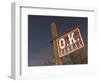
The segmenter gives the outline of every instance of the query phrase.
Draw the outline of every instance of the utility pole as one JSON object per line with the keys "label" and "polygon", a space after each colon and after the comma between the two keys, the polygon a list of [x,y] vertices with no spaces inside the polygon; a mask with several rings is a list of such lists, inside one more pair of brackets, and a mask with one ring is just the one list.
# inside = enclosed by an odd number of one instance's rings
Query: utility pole
{"label": "utility pole", "polygon": [[52,40],[54,48],[55,60],[56,65],[62,65],[63,63],[62,64],[62,59],[63,58],[59,57],[58,52],[56,39],[58,38],[58,32],[57,34],[56,24],[54,22],[51,24],[51,28]]}

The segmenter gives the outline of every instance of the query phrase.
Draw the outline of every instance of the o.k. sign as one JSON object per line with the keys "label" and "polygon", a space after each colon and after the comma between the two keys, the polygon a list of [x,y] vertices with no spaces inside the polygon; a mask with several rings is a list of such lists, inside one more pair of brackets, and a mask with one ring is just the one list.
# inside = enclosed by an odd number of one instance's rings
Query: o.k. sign
{"label": "o.k. sign", "polygon": [[70,54],[68,53],[71,53],[83,47],[84,47],[84,43],[82,38],[80,32],[79,28],[77,28],[65,34],[58,38],[57,38],[56,42],[57,40],[57,46],[59,58],[60,57]]}

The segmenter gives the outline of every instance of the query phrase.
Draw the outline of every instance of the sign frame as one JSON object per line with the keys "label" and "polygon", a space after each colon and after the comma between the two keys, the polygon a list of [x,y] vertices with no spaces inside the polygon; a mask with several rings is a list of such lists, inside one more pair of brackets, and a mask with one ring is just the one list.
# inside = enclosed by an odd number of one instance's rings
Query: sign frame
{"label": "sign frame", "polygon": [[[80,48],[72,50],[71,52],[66,53],[66,55],[67,55],[74,52],[75,51],[84,47],[84,43],[79,29],[78,27],[75,29],[74,29],[67,33],[58,38],[57,37],[56,43],[57,41],[57,46],[58,46],[59,46],[58,42],[59,44],[58,40],[63,37],[69,34],[73,31],[78,30],[80,35],[80,38],[82,42],[83,46],[80,47]],[[59,48],[57,47],[58,51],[59,58],[60,57],[66,56],[65,55],[65,54],[61,56],[60,53],[60,52]]]}
{"label": "sign frame", "polygon": [[[11,15],[12,13],[11,24],[12,33],[11,36],[12,40],[11,44],[12,49],[11,54],[12,52],[11,59],[11,77],[14,79],[29,79],[40,78],[44,78],[65,77],[71,75],[78,75],[95,74],[96,72],[96,67],[95,62],[96,64],[96,57],[93,55],[96,51],[92,48],[96,46],[92,43],[95,43],[96,37],[96,27],[95,29],[96,23],[95,25],[96,17],[96,9],[91,7],[92,8],[86,7],[74,7],[70,6],[62,7],[60,4],[59,6],[51,5],[53,6],[41,4],[29,3],[12,3],[12,10]],[[28,37],[27,36],[27,24],[25,24],[27,20],[24,16],[25,16],[30,13],[31,14],[38,14],[36,13],[41,11],[42,12],[41,15],[47,15],[45,14],[52,15],[61,15],[61,13],[65,13],[64,15],[69,16],[64,12],[69,12],[70,17],[71,16],[79,16],[83,17],[85,16],[89,18],[88,23],[89,23],[88,28],[88,47],[88,58],[89,56],[88,61],[89,63],[86,65],[70,65],[72,66],[67,65],[61,66],[63,65],[58,66],[54,66],[36,67],[28,68],[27,63],[27,55],[25,55],[25,50],[26,48],[27,50],[27,46],[24,46],[22,45],[26,43],[24,40],[25,38],[24,36]],[[44,12],[44,11],[48,11],[48,13]],[[55,13],[54,13],[50,11],[55,11]],[[24,25],[26,29],[23,29]],[[30,12],[31,9],[35,9],[33,10]],[[25,47],[25,49],[23,49],[23,47]],[[35,11],[36,9],[36,12],[32,12]],[[24,11],[25,13],[22,12]],[[25,42],[20,42],[23,41]],[[90,24],[91,22],[91,26]],[[43,13],[42,11],[43,10]],[[58,12],[60,13],[57,13]],[[71,13],[72,12],[74,13]],[[24,20],[26,21],[23,21]]]}

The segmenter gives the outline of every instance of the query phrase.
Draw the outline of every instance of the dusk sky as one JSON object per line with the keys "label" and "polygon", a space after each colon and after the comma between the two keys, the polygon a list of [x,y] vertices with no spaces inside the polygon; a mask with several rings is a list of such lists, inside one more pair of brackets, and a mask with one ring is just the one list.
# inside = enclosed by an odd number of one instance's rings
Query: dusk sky
{"label": "dusk sky", "polygon": [[45,61],[46,61],[45,58],[49,59],[48,58],[48,55],[52,55],[51,57],[55,56],[54,55],[53,53],[52,44],[50,43],[51,37],[51,23],[54,22],[55,22],[57,27],[57,31],[60,35],[61,32],[67,31],[70,27],[78,25],[80,26],[79,30],[80,28],[81,34],[83,39],[87,39],[87,30],[88,18],[82,17],[68,17],[52,16],[42,16],[32,15],[28,15],[28,64],[29,66],[42,65],[44,60]]}

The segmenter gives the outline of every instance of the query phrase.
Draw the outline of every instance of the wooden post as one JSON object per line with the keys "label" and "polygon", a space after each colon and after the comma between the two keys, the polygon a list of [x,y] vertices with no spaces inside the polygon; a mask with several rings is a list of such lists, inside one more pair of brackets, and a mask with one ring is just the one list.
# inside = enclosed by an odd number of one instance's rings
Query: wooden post
{"label": "wooden post", "polygon": [[55,59],[56,65],[60,65],[58,64],[62,65],[62,58],[59,57],[57,48],[57,44],[56,40],[58,36],[56,28],[56,24],[53,22],[51,25],[51,30],[52,38],[54,49]]}

